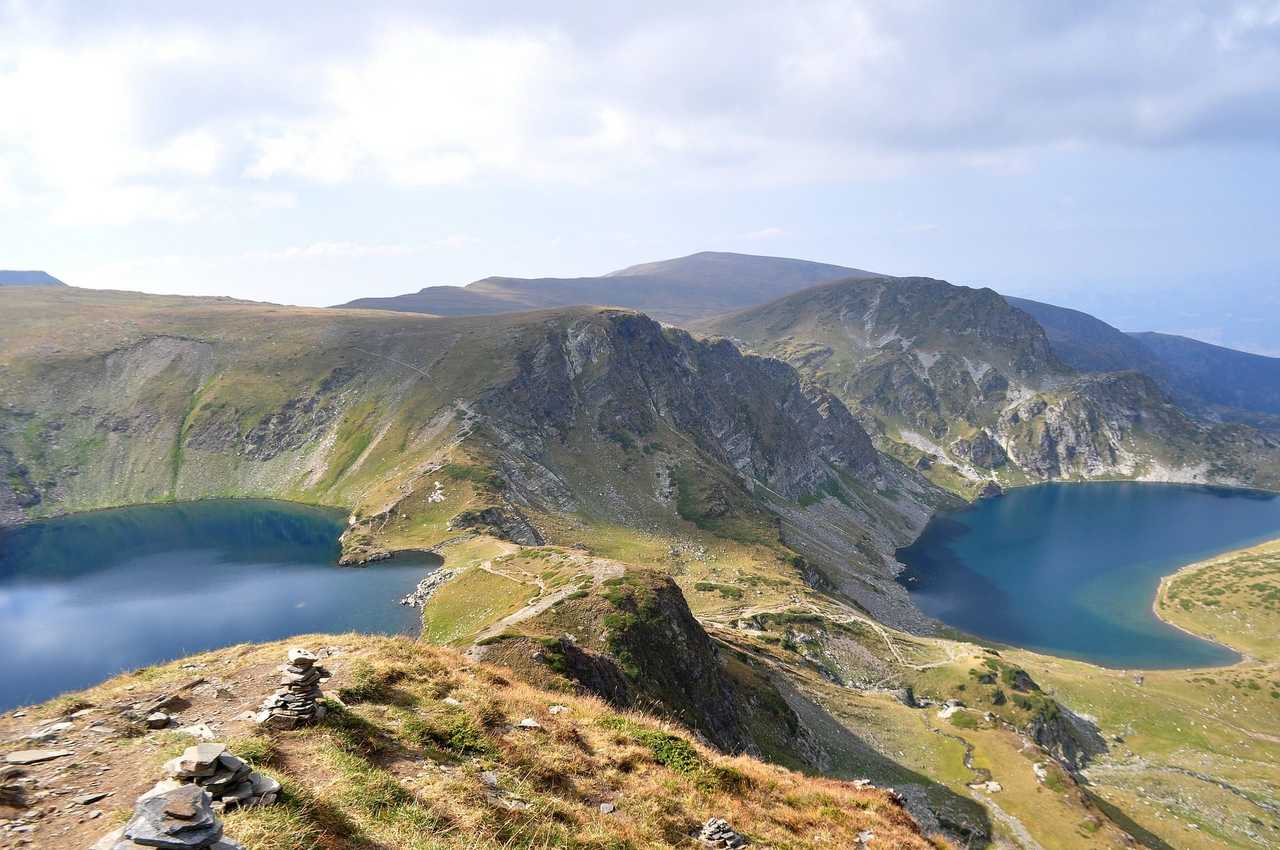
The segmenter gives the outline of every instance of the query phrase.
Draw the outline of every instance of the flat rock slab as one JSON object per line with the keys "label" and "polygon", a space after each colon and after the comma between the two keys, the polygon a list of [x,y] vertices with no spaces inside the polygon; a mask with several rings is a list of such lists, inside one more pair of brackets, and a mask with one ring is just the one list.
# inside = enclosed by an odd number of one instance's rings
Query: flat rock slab
{"label": "flat rock slab", "polygon": [[73,798],[73,801],[79,805],[86,806],[112,795],[113,792],[97,792],[80,796]]}
{"label": "flat rock slab", "polygon": [[4,758],[7,763],[19,765],[30,765],[68,756],[74,755],[74,751],[64,750],[21,750],[6,754]]}

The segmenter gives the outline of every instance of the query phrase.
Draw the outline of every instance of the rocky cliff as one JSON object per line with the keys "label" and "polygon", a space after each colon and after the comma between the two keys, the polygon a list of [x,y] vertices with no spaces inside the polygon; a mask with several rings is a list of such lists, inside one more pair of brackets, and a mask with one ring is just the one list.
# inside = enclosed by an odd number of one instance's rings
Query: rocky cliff
{"label": "rocky cliff", "polygon": [[929,279],[897,278],[874,281],[848,281],[813,288],[768,304],[698,324],[699,332],[729,336],[752,350],[786,359],[806,377],[827,387],[855,411],[882,449],[915,466],[939,484],[965,494],[976,494],[991,482],[1008,486],[1043,480],[1120,477],[1275,486],[1280,480],[1280,446],[1264,435],[1235,427],[1216,427],[1193,418],[1175,404],[1151,378],[1136,372],[1079,375],[1059,360],[1041,324],[997,294]]}

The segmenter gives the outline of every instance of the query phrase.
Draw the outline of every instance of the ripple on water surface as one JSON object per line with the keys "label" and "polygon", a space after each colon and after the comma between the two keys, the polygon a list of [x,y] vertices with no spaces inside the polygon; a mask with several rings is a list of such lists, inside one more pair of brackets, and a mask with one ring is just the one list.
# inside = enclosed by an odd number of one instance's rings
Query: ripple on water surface
{"label": "ripple on water surface", "polygon": [[230,500],[142,506],[94,512],[35,523],[0,534],[0,697],[0,710],[49,698],[64,691],[88,686],[119,672],[223,646],[318,631],[417,632],[418,610],[397,604],[438,561],[432,556],[401,557],[358,570],[336,566],[344,515],[338,511],[274,501]]}
{"label": "ripple on water surface", "polygon": [[934,519],[919,540],[897,553],[907,569],[898,577],[921,610],[954,627],[982,638],[1113,667],[1162,668],[1213,666],[1233,663],[1239,656],[1227,648],[1190,635],[1158,619],[1151,610],[1160,579],[1186,565],[1222,552],[1280,537],[1280,499],[1273,494],[1208,487],[1128,483],[1048,484],[1013,490],[1007,494]]}

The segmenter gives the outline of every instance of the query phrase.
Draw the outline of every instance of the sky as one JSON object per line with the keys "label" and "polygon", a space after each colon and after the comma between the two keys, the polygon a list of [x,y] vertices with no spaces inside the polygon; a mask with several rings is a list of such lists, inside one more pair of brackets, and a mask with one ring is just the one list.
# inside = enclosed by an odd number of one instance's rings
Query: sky
{"label": "sky", "polygon": [[1128,330],[1168,331],[1280,356],[1280,0],[1125,2],[660,2],[250,3],[0,1],[0,268],[43,269],[74,285],[323,305],[500,275],[574,277],[709,249],[792,256],[904,275],[927,275],[1085,309]]}

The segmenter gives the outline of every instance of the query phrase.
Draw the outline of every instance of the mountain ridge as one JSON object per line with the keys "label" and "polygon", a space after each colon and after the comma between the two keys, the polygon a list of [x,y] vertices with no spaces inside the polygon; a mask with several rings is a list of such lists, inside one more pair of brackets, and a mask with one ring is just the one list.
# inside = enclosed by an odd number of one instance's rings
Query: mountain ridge
{"label": "mountain ridge", "polygon": [[409,295],[355,299],[338,307],[400,310],[440,315],[488,314],[575,304],[595,304],[637,309],[663,321],[682,322],[747,305],[828,280],[849,276],[876,277],[874,273],[812,261],[721,252],[700,252],[684,257],[636,265],[597,276],[570,278],[522,278],[490,276],[461,287],[431,286]]}
{"label": "mountain ridge", "polygon": [[0,286],[57,286],[64,287],[68,285],[44,271],[36,270],[0,270]]}
{"label": "mountain ridge", "polygon": [[[875,437],[879,448],[918,468],[942,486],[972,496],[992,482],[1004,486],[1063,479],[1122,478],[1275,486],[1280,467],[1280,444],[1251,430],[1200,423],[1177,407],[1154,378],[1138,371],[1080,373],[1059,358],[1052,336],[1032,314],[990,289],[974,289],[926,278],[885,278],[824,284],[752,308],[694,323],[698,332],[737,339],[751,351],[784,359],[840,397]],[[1098,321],[1080,313],[1071,319],[1105,340]],[[1121,334],[1127,347],[1140,344]]]}

